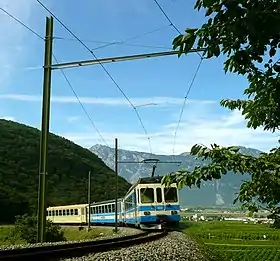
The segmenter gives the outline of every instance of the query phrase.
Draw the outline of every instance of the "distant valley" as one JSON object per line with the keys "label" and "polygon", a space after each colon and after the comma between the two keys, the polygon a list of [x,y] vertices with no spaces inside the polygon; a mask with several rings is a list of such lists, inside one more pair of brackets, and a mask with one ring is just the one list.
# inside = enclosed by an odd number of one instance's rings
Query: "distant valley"
{"label": "distant valley", "polygon": [[[238,192],[241,181],[250,178],[249,175],[236,175],[232,173],[228,173],[225,177],[224,175],[221,180],[204,183],[202,183],[201,190],[195,187],[191,189],[187,188],[183,188],[180,193],[181,204],[185,206],[212,206],[216,205],[221,206],[230,206],[236,196],[235,193]],[[180,161],[181,163],[178,167],[178,164],[167,163],[157,164],[156,175],[163,175],[177,170],[184,169],[192,170],[196,165],[207,164],[207,163],[197,160],[187,152],[175,156],[169,155],[158,155],[142,152],[125,150],[119,149],[119,161],[132,161],[139,162],[145,159],[151,158],[166,162]],[[152,164],[147,164],[119,163],[119,175],[126,179],[130,183],[137,181],[139,177],[151,176]],[[90,150],[92,152],[102,159],[109,168],[114,169],[114,149],[103,145],[98,144],[91,147]],[[251,148],[240,147],[240,151],[245,154],[257,156],[262,152]]]}

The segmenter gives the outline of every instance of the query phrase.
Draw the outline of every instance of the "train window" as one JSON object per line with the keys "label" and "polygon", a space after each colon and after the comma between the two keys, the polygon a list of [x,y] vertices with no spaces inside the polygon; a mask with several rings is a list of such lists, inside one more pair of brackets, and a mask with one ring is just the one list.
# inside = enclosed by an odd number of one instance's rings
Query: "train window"
{"label": "train window", "polygon": [[164,192],[165,202],[169,203],[173,202],[177,202],[178,200],[177,194],[177,190],[178,189],[174,188],[170,187],[172,188],[164,188]]}
{"label": "train window", "polygon": [[162,192],[161,188],[157,188],[156,190],[157,202],[160,203],[162,202]]}
{"label": "train window", "polygon": [[140,190],[141,198],[141,202],[144,203],[153,203],[154,201],[154,189],[152,188],[143,188]]}
{"label": "train window", "polygon": [[58,216],[58,210],[55,210],[55,215]]}
{"label": "train window", "polygon": [[101,206],[98,206],[98,212],[99,214],[102,213],[101,210]]}
{"label": "train window", "polygon": [[68,208],[66,211],[66,215],[70,215],[70,210]]}
{"label": "train window", "polygon": [[66,213],[66,210],[63,210],[63,214],[65,217]]}
{"label": "train window", "polygon": [[111,213],[112,211],[112,205],[108,205],[108,212]]}
{"label": "train window", "polygon": [[108,205],[106,205],[104,206],[105,212],[106,213],[108,213]]}
{"label": "train window", "polygon": [[75,215],[78,215],[78,209],[75,209]]}
{"label": "train window", "polygon": [[115,212],[115,204],[113,204],[112,207],[112,212]]}
{"label": "train window", "polygon": [[97,212],[97,208],[95,207],[91,208],[93,209],[93,214],[96,214]]}
{"label": "train window", "polygon": [[52,210],[52,216],[55,216],[55,212],[56,211]]}
{"label": "train window", "polygon": [[73,215],[74,215],[74,210],[72,209],[70,209],[70,214]]}
{"label": "train window", "polygon": [[59,210],[59,216],[63,215],[62,214],[62,210]]}
{"label": "train window", "polygon": [[51,216],[51,211],[47,211],[47,216]]}
{"label": "train window", "polygon": [[93,214],[94,212],[94,208],[92,206],[90,209],[90,214]]}
{"label": "train window", "polygon": [[81,208],[81,215],[84,215],[84,208]]}

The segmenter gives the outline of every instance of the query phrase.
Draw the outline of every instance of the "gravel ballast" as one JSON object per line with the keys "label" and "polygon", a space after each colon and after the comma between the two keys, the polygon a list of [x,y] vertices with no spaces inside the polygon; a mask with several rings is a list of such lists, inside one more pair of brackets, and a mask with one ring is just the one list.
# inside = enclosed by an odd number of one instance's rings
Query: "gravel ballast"
{"label": "gravel ballast", "polygon": [[176,260],[197,261],[208,261],[200,252],[196,243],[189,237],[182,233],[178,232],[169,232],[168,235],[158,240],[124,248],[118,250],[114,250],[101,253],[91,254],[81,257],[62,259],[59,261],[89,261],[93,260],[100,261],[112,260],[119,261],[123,260],[128,261],[136,260],[147,261],[151,260],[156,261],[163,261],[167,260],[170,261]]}

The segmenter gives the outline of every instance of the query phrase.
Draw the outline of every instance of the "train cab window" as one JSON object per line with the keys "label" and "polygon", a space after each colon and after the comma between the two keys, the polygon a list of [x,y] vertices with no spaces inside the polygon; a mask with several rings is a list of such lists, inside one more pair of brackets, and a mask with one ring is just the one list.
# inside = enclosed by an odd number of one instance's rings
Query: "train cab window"
{"label": "train cab window", "polygon": [[177,193],[177,189],[173,187],[169,188],[164,188],[164,193],[165,201],[166,203],[170,203],[177,202],[178,200]]}
{"label": "train cab window", "polygon": [[70,210],[68,208],[66,211],[66,215],[70,215]]}
{"label": "train cab window", "polygon": [[74,210],[72,209],[70,209],[70,215],[74,215]]}
{"label": "train cab window", "polygon": [[156,190],[157,202],[160,203],[162,202],[162,192],[161,188],[156,188]]}
{"label": "train cab window", "polygon": [[141,203],[153,203],[154,201],[154,189],[152,188],[141,188],[140,191]]}
{"label": "train cab window", "polygon": [[62,212],[64,217],[66,214],[66,210],[62,210],[64,211]]}
{"label": "train cab window", "polygon": [[59,216],[62,216],[62,210],[59,210]]}
{"label": "train cab window", "polygon": [[75,215],[78,215],[78,209],[75,209]]}

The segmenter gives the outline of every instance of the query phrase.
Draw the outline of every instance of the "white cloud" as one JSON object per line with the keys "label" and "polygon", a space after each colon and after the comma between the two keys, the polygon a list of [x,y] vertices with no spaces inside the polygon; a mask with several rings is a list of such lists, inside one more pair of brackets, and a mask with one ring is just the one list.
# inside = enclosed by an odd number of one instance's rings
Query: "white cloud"
{"label": "white cloud", "polygon": [[[144,97],[142,98],[130,98],[131,102],[137,107],[152,106],[162,106],[166,107],[172,105],[183,105],[183,98],[163,97]],[[126,99],[122,97],[104,97],[100,98],[90,97],[79,97],[79,99],[82,103],[103,105],[112,106],[131,106]],[[23,101],[30,102],[41,102],[42,97],[37,95],[15,94],[0,94],[0,99],[13,100]],[[50,100],[54,103],[78,103],[77,99],[73,96],[52,96]],[[217,103],[216,101],[206,100],[187,100],[187,104],[210,104]]]}
{"label": "white cloud", "polygon": [[[200,112],[192,117],[188,117],[188,119],[181,122],[176,141],[175,154],[177,154],[189,151],[194,144],[199,143],[208,146],[213,143],[214,143],[224,146],[239,145],[259,149],[263,151],[268,151],[271,147],[275,146],[278,140],[277,135],[262,131],[261,129],[254,130],[246,128],[246,123],[242,115],[237,111],[229,112],[225,115],[217,115],[214,120],[209,120],[214,117],[209,117],[207,110],[205,110],[204,113]],[[113,146],[115,136],[119,139],[120,148],[126,149],[149,152],[149,149],[147,137],[139,131],[134,133],[116,132],[103,132],[102,135],[107,142],[109,146]],[[177,124],[176,122],[162,126],[158,126],[158,131],[153,133],[149,133],[151,138],[152,152],[158,154],[172,154],[173,146],[174,134]],[[64,133],[63,136],[85,147],[89,147],[97,143],[104,144],[97,134],[93,135],[91,131],[90,133]]]}
{"label": "white cloud", "polygon": [[[21,62],[24,57],[25,53],[23,50],[24,38],[28,33],[27,29],[23,27],[1,10],[0,11],[0,35],[2,36],[0,40],[0,83],[2,84],[7,82],[13,72],[14,68],[18,66]],[[12,0],[1,0],[1,7],[5,10],[21,20],[27,24],[31,13],[32,6],[34,5],[35,1],[31,0]]]}
{"label": "white cloud", "polygon": [[81,117],[77,116],[70,116],[72,117],[68,117],[67,120],[68,122],[72,122],[76,121]]}

